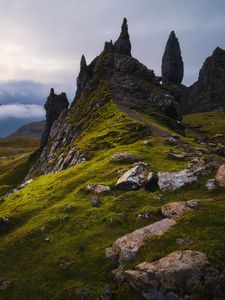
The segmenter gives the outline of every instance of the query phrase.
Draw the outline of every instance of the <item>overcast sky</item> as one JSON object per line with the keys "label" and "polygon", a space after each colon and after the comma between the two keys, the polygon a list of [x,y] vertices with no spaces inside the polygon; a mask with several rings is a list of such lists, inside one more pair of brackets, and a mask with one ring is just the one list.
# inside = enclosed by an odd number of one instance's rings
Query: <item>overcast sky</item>
{"label": "overcast sky", "polygon": [[[75,92],[75,82],[79,69],[80,56],[84,53],[89,63],[102,49],[106,40],[118,38],[123,17],[127,16],[132,46],[132,54],[151,69],[155,70],[156,75],[160,75],[161,61],[166,41],[171,30],[175,30],[180,42],[185,69],[184,83],[188,85],[196,81],[200,67],[207,56],[211,55],[212,51],[218,46],[225,48],[225,0],[102,0],[0,0],[0,103],[5,103],[4,96],[6,87],[11,95],[15,87],[15,81],[19,81],[20,88],[20,96],[14,93],[15,102],[26,103],[28,98],[31,103],[44,102],[47,93],[51,86],[56,87],[56,93],[65,90],[71,100]],[[25,96],[33,92],[39,95],[39,99]]]}

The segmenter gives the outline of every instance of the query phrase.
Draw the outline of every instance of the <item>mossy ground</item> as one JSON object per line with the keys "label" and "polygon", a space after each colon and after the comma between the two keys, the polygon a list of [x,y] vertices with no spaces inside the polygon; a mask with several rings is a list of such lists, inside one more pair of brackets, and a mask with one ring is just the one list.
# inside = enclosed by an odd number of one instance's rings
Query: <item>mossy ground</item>
{"label": "mossy ground", "polygon": [[39,144],[39,138],[21,137],[8,137],[6,138],[1,138],[0,141],[0,196],[2,196],[13,189],[20,183],[22,182],[28,171],[32,163],[32,160],[29,161],[29,158],[32,152],[37,148]]}
{"label": "mossy ground", "polygon": [[[159,220],[157,215],[147,220],[141,219],[137,217],[140,212],[158,210],[163,204],[173,201],[180,201],[193,199],[218,198],[219,202],[204,202],[199,210],[189,213],[180,219],[178,223],[169,233],[158,239],[149,240],[146,245],[134,261],[125,266],[129,268],[144,260],[154,260],[167,254],[173,250],[187,247],[205,252],[211,261],[223,265],[225,256],[224,247],[224,216],[225,206],[224,191],[207,192],[204,186],[207,178],[200,178],[199,186],[193,189],[185,189],[174,192],[163,194],[159,202],[157,196],[159,191],[153,193],[143,190],[126,192],[115,190],[113,187],[119,177],[117,170],[131,165],[120,162],[111,162],[112,154],[122,151],[128,151],[141,157],[153,170],[176,171],[185,167],[188,162],[167,159],[167,153],[173,146],[168,145],[163,138],[148,134],[140,124],[126,116],[110,100],[101,115],[92,121],[93,130],[87,130],[79,139],[77,143],[82,150],[89,149],[89,160],[83,163],[56,174],[41,176],[37,178],[25,188],[6,198],[4,203],[0,207],[0,216],[5,216],[9,218],[9,224],[1,225],[0,232],[0,266],[1,270],[0,281],[9,280],[13,283],[5,290],[0,290],[0,299],[26,300],[31,299],[37,300],[54,299],[62,300],[67,299],[74,299],[75,290],[81,288],[90,288],[94,293],[94,299],[99,299],[100,295],[105,284],[111,283],[114,293],[114,299],[141,299],[141,296],[137,294],[126,285],[118,287],[113,284],[111,277],[111,271],[116,267],[104,257],[105,249],[111,245],[117,238],[134,230]],[[87,190],[87,185],[94,182],[106,184],[112,187],[111,192],[99,196],[101,203],[100,207],[93,207],[91,200],[92,195]],[[190,245],[176,245],[176,239],[180,237],[190,237],[194,242]],[[150,144],[144,145],[143,140],[148,140]]]}

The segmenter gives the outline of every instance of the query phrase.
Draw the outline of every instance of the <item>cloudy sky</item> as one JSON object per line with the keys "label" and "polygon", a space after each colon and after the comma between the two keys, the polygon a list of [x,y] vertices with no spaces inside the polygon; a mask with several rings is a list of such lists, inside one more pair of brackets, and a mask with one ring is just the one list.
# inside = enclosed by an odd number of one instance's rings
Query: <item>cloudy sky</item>
{"label": "cloudy sky", "polygon": [[[191,85],[197,78],[198,72],[205,58],[211,54],[214,48],[218,46],[225,48],[225,0],[219,0],[169,0],[74,0],[0,0],[0,104],[7,104],[21,103],[26,105],[33,104],[43,104],[50,87],[55,87],[56,92],[65,91],[71,101],[75,91],[75,82],[79,67],[80,57],[84,53],[89,63],[101,51],[106,40],[116,39],[119,33],[122,20],[125,15],[128,19],[129,29],[132,43],[132,54],[150,68],[155,70],[156,75],[160,75],[161,59],[167,38],[171,30],[175,30],[180,42],[185,68],[184,84]],[[0,135],[3,134],[4,129],[0,123]],[[0,122],[3,114],[1,110],[6,108],[0,107]],[[27,111],[25,115],[21,114],[21,118],[27,115]],[[13,110],[17,110],[14,105]],[[15,118],[15,114],[10,117]]]}

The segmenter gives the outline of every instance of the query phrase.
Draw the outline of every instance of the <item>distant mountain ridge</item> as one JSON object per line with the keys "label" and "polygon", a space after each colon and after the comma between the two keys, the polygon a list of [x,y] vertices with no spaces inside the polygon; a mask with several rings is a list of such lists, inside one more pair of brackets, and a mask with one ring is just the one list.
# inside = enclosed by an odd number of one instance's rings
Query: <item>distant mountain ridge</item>
{"label": "distant mountain ridge", "polygon": [[33,137],[40,138],[44,129],[45,123],[44,119],[43,121],[35,122],[30,123],[22,126],[18,128],[15,132],[10,135],[10,137],[13,136],[18,136]]}

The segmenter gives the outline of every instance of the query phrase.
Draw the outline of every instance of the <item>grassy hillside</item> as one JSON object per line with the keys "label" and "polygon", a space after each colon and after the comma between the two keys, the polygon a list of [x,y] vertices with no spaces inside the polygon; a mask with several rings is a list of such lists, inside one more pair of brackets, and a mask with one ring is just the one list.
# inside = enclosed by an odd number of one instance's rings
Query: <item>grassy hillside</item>
{"label": "grassy hillside", "polygon": [[[87,288],[93,292],[93,299],[99,299],[105,285],[110,283],[114,292],[114,299],[143,299],[125,284],[119,287],[114,284],[111,277],[111,271],[116,267],[106,259],[104,254],[106,249],[119,237],[136,229],[157,221],[160,217],[156,215],[147,220],[138,218],[138,214],[145,211],[156,212],[163,204],[173,201],[177,201],[212,198],[220,200],[215,202],[204,202],[199,210],[188,213],[181,219],[172,231],[160,238],[149,241],[134,261],[125,266],[129,268],[144,260],[152,260],[163,256],[175,249],[183,249],[188,246],[176,244],[176,238],[189,237],[194,241],[188,248],[204,251],[211,261],[223,265],[225,254],[224,244],[225,240],[224,213],[225,208],[224,191],[208,192],[205,187],[207,177],[201,178],[198,187],[163,194],[158,191],[153,193],[144,190],[124,192],[113,188],[119,176],[117,170],[130,167],[130,163],[114,162],[110,159],[115,152],[128,151],[139,156],[154,170],[171,171],[180,170],[186,166],[187,162],[168,159],[167,154],[169,149],[173,149],[179,152],[182,148],[169,145],[164,137],[159,137],[154,133],[150,134],[140,122],[133,120],[120,110],[113,102],[109,101],[91,122],[92,129],[84,132],[77,142],[79,148],[86,151],[87,161],[83,163],[56,174],[41,176],[37,178],[25,188],[4,199],[4,203],[0,207],[0,216],[9,218],[9,222],[0,226],[0,266],[1,272],[0,281],[12,281],[8,288],[0,291],[0,299],[24,300],[29,299],[37,300],[54,299],[54,300],[75,299],[75,290]],[[87,191],[87,185],[94,182],[106,184],[112,187],[110,192],[99,196],[101,203],[99,207],[94,207],[91,202],[92,194]],[[194,151],[198,146],[191,138],[185,138],[191,145]],[[145,120],[157,126],[157,121],[147,116]],[[166,129],[160,124],[160,130]],[[28,155],[24,148],[24,155]]]}
{"label": "grassy hillside", "polygon": [[2,196],[13,189],[20,183],[22,182],[28,171],[33,161],[28,162],[29,157],[34,150],[38,148],[39,143],[39,139],[35,138],[25,137],[14,137],[0,138],[0,196]]}

